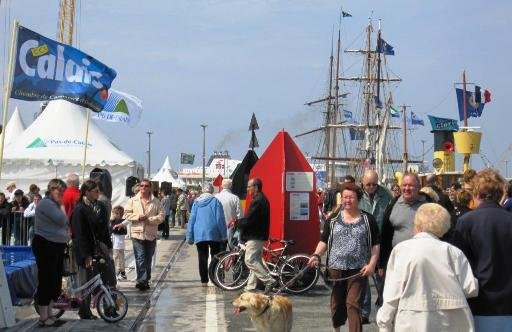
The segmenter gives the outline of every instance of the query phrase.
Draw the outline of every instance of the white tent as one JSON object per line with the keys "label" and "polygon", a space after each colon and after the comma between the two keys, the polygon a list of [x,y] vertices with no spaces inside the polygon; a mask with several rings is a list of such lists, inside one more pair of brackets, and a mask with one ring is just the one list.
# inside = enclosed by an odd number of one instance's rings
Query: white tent
{"label": "white tent", "polygon": [[5,132],[6,136],[5,137],[4,146],[8,145],[14,141],[22,134],[25,129],[25,126],[17,106],[14,111],[6,125],[5,131],[3,131],[0,135],[0,139],[4,132]]}
{"label": "white tent", "polygon": [[158,173],[151,179],[154,181],[164,182],[168,182],[172,183],[172,187],[175,188],[179,188],[184,186],[184,182],[180,179],[179,178],[177,172],[172,169],[169,158],[167,155],[162,166],[159,170]]}
{"label": "white tent", "polygon": [[[67,173],[73,172],[82,175],[82,164],[85,140],[86,114],[87,109],[60,99],[50,102],[43,112],[20,136],[7,147],[4,153],[4,162],[1,183],[2,189],[8,181],[14,181],[18,187],[27,190],[30,184],[34,183],[44,190],[49,180],[56,177],[64,178]],[[94,167],[106,169],[112,174],[112,201],[113,205],[125,203],[125,181],[128,176],[140,176],[143,171],[142,167],[132,158],[113,144],[102,132],[92,120],[89,127],[86,169],[86,177]]]}

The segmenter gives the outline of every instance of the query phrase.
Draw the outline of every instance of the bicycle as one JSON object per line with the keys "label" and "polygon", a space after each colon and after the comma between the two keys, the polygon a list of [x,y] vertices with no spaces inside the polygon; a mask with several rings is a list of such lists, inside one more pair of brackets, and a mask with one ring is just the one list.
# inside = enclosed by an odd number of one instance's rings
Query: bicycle
{"label": "bicycle", "polygon": [[239,236],[237,224],[235,219],[233,219],[228,226],[228,232],[233,233],[230,239],[228,235],[227,249],[216,254],[212,258],[208,266],[208,275],[211,282],[218,287],[222,288],[217,282],[215,276],[215,269],[220,259],[225,255],[238,250],[238,234]]}
{"label": "bicycle", "polygon": [[[303,273],[301,277],[291,281],[306,266],[310,256],[303,254],[295,254],[288,257],[286,253],[287,248],[296,242],[292,240],[286,240],[270,239],[268,245],[264,247],[264,263],[268,269],[271,276],[277,278],[283,289],[289,293],[300,294],[305,292],[315,286],[319,276],[317,269],[309,269]],[[214,275],[216,285],[225,290],[238,290],[244,287],[248,283],[249,270],[246,266],[244,261],[245,247],[239,246],[238,248],[220,258],[215,268]],[[279,242],[282,246],[272,249],[272,244]]]}
{"label": "bicycle", "polygon": [[[93,295],[91,302],[92,308],[96,308],[97,312],[102,319],[109,323],[114,323],[123,319],[126,315],[128,311],[128,301],[125,295],[120,291],[116,289],[108,287],[104,284],[99,273],[81,287],[75,289],[71,288],[66,292],[63,292],[53,306],[53,312],[51,316],[58,318],[62,316],[65,311],[78,311],[81,304],[89,294]],[[38,306],[34,300],[35,311],[39,314]]]}

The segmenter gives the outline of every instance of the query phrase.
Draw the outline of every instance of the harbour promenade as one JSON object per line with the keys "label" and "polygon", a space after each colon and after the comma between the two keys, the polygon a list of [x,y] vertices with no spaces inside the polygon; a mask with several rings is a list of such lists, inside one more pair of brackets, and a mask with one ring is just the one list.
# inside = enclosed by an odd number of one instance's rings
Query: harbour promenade
{"label": "harbour promenade", "polygon": [[[238,296],[239,292],[225,292],[210,284],[206,287],[201,286],[197,266],[197,252],[195,247],[184,243],[184,230],[172,229],[168,240],[158,239],[156,261],[151,288],[148,292],[141,292],[134,287],[135,271],[131,268],[127,274],[128,280],[119,282],[119,289],[128,297],[129,307],[127,315],[122,321],[112,324],[106,323],[100,318],[96,320],[80,320],[76,312],[67,312],[61,317],[62,322],[58,327],[43,328],[47,331],[98,331],[102,330],[115,331],[206,331],[210,332],[221,331],[256,331],[247,314],[234,315],[231,302]],[[293,304],[293,331],[330,331],[329,296],[330,292],[319,279],[317,286],[306,294],[289,297]],[[41,329],[37,326],[37,316],[31,303],[27,300],[23,306],[15,307],[17,325],[4,331],[36,331]],[[133,253],[131,241],[127,240],[127,266],[133,266]],[[365,331],[378,331],[375,322],[374,311],[371,318],[372,324],[363,326]]]}

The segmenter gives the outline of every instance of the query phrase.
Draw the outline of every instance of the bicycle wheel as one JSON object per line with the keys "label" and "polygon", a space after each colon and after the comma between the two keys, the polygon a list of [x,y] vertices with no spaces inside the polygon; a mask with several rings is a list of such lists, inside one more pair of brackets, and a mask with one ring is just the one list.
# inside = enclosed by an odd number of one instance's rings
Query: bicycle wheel
{"label": "bicycle wheel", "polygon": [[208,274],[210,281],[218,287],[220,288],[220,287],[217,282],[215,276],[215,269],[219,261],[219,258],[221,258],[225,255],[231,252],[229,251],[224,251],[215,255],[210,261],[208,268]]}
{"label": "bicycle wheel", "polygon": [[106,293],[101,294],[98,300],[96,307],[98,313],[101,318],[108,323],[112,323],[117,322],[121,320],[126,316],[128,309],[128,301],[125,295],[121,291],[114,289],[109,290],[110,294],[114,302],[114,306],[110,306]]}
{"label": "bicycle wheel", "polygon": [[310,256],[303,254],[296,254],[289,257],[280,269],[280,283],[284,286],[287,292],[295,294],[300,294],[305,292],[315,286],[319,276],[317,268],[309,268],[303,272],[304,273],[289,285],[286,284],[293,279],[299,272],[307,266]]}
{"label": "bicycle wheel", "polygon": [[222,257],[215,268],[215,272],[214,275],[216,283],[222,289],[231,291],[240,289],[244,287],[247,283],[249,274],[249,270],[246,266],[244,262],[244,257],[238,252],[233,252]]}

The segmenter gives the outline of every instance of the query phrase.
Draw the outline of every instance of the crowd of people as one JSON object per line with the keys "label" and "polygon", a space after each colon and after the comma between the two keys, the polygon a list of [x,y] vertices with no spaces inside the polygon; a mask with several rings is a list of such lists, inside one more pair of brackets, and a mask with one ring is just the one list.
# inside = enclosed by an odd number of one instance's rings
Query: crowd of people
{"label": "crowd of people", "polygon": [[[370,320],[372,305],[370,281],[372,280],[378,294],[375,304],[377,323],[381,331],[442,331],[512,331],[512,267],[505,258],[512,249],[512,182],[508,183],[493,169],[478,171],[469,170],[464,175],[462,183],[442,184],[440,176],[433,174],[422,180],[414,173],[405,173],[401,182],[388,187],[381,185],[378,174],[372,170],[366,171],[360,180],[347,176],[327,190],[319,191],[318,206],[322,223],[320,240],[308,264],[316,267],[324,256],[328,278],[332,283],[330,306],[333,330],[337,331],[348,322],[348,331],[361,331]],[[75,273],[73,287],[79,287],[100,272],[104,284],[115,288],[118,281],[126,280],[125,253],[125,239],[132,238],[136,270],[136,288],[143,292],[150,288],[152,264],[159,230],[163,239],[167,239],[171,228],[186,228],[186,238],[189,244],[195,244],[198,254],[198,273],[203,287],[209,283],[207,260],[234,242],[243,241],[246,247],[245,262],[251,273],[245,291],[255,291],[259,279],[265,286],[265,292],[271,292],[278,284],[262,263],[263,242],[268,239],[270,223],[270,203],[263,193],[263,183],[259,178],[250,179],[246,187],[250,204],[244,217],[239,198],[231,192],[232,182],[226,178],[222,183],[222,190],[215,195],[211,185],[204,185],[201,194],[181,188],[164,189],[154,193],[151,181],[144,179],[132,188],[133,195],[125,206],[112,206],[99,179],[80,182],[77,174],[69,174],[65,180],[53,179],[48,184],[43,198],[34,184],[26,195],[11,182],[0,196],[0,212],[4,244],[11,238],[6,229],[13,229],[15,238],[19,237],[13,215],[19,213],[34,219],[29,236],[38,268],[38,286],[35,296],[40,326],[53,326],[58,320],[51,316],[53,304],[62,292],[62,279],[65,272]],[[79,313],[80,319],[95,319],[88,299],[82,303]],[[96,266],[101,257],[102,267]]]}
{"label": "crowd of people", "polygon": [[[32,247],[38,269],[37,289],[34,298],[39,314],[39,327],[56,326],[58,319],[52,316],[53,306],[62,292],[64,276],[70,275],[70,287],[77,288],[85,284],[99,273],[104,284],[110,287],[117,287],[117,282],[127,280],[125,257],[125,239],[131,238],[135,261],[136,278],[135,287],[141,291],[149,290],[157,237],[168,240],[170,228],[188,228],[186,232],[188,241],[196,244],[199,260],[199,272],[203,285],[208,284],[207,257],[225,249],[228,239],[236,236],[232,231],[232,224],[243,215],[239,197],[231,193],[232,181],[226,178],[222,184],[222,191],[214,196],[212,185],[204,185],[202,194],[183,188],[164,188],[155,192],[151,180],[143,179],[132,188],[133,195],[124,206],[113,206],[104,191],[104,184],[101,179],[87,179],[81,185],[77,174],[68,174],[65,180],[52,179],[48,184],[43,198],[37,185],[30,185],[30,191],[26,195],[10,181],[4,193],[0,193],[0,216],[2,220],[3,244],[10,244],[11,235],[8,231],[13,230],[15,241],[19,239],[20,223],[12,217],[20,213],[27,218],[33,218],[28,241]],[[98,319],[90,310],[90,296],[81,303],[78,314],[81,319]]]}
{"label": "crowd of people", "polygon": [[512,213],[512,182],[507,182],[493,169],[479,171],[469,170],[465,172],[461,184],[455,183],[443,189],[440,177],[434,174],[427,176],[423,183],[416,173],[405,173],[400,184],[393,184],[389,189],[379,184],[377,172],[370,170],[365,172],[359,186],[353,177],[347,176],[338,184],[325,191],[319,191],[318,208],[323,224],[321,239],[309,262],[309,266],[318,266],[321,257],[325,252],[328,277],[332,282],[331,309],[333,330],[337,331],[348,321],[348,331],[361,331],[364,324],[369,323],[371,304],[368,278],[372,277],[379,296],[376,302],[377,323],[381,331],[512,331],[512,266],[506,259],[508,253],[512,252]]}

